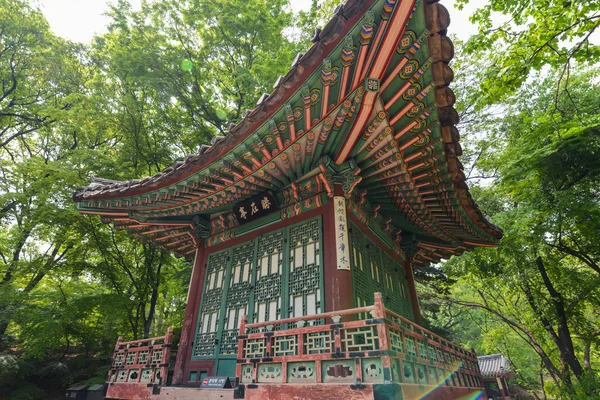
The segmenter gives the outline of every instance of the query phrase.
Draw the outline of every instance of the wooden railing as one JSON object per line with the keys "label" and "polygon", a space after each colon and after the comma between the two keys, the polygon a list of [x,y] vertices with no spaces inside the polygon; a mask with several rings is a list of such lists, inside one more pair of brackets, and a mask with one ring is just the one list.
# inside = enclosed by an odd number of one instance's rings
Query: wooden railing
{"label": "wooden railing", "polygon": [[419,326],[411,321],[385,308],[380,293],[376,293],[374,306],[357,308],[275,321],[247,324],[247,319],[243,317],[240,327],[238,347],[238,362],[236,374],[241,384],[262,383],[349,383],[361,385],[367,383],[392,383],[475,388],[483,388],[483,383],[474,351],[468,351]]}
{"label": "wooden railing", "polygon": [[108,374],[108,380],[109,384],[123,383],[139,383],[156,384],[160,386],[165,386],[168,374],[169,362],[171,355],[171,350],[173,333],[172,328],[169,328],[167,334],[163,336],[133,341],[124,342],[121,336],[118,339],[113,356],[111,368]]}

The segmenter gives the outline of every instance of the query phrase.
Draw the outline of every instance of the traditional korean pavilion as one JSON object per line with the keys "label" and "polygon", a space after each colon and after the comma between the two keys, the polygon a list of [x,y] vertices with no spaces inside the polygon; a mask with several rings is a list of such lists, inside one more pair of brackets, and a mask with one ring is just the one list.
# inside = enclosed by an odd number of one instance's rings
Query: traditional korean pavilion
{"label": "traditional korean pavilion", "polygon": [[486,391],[486,393],[490,399],[507,400],[511,399],[509,388],[507,380],[516,378],[514,373],[513,373],[510,361],[502,354],[496,354],[492,355],[478,356],[478,362]]}
{"label": "traditional korean pavilion", "polygon": [[288,74],[276,81],[273,92],[262,96],[255,109],[246,112],[242,121],[231,125],[227,134],[155,176],[123,182],[97,179],[74,194],[80,212],[97,216],[143,241],[192,261],[194,265],[172,384],[165,387],[170,335],[149,341],[118,342],[109,379],[109,398],[192,398],[189,391],[175,390],[182,386],[198,387],[209,376],[235,376],[236,398],[317,399],[344,396],[351,398],[412,398],[430,390],[429,398],[455,398],[484,390],[475,355],[422,328],[413,271],[479,246],[496,246],[503,233],[480,213],[469,193],[459,158],[461,154],[454,95],[451,89],[453,46],[446,34],[449,23],[448,11],[434,0],[349,0],[323,29],[315,32],[311,49],[296,58]]}

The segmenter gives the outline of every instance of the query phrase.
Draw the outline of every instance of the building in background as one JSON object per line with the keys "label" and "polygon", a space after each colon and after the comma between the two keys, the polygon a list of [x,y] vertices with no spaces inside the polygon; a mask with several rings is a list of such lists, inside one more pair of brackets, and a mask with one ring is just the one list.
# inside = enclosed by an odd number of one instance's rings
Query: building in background
{"label": "building in background", "polygon": [[511,400],[511,395],[509,389],[507,380],[515,378],[513,371],[512,373],[510,362],[501,354],[478,356],[478,361],[487,394],[490,400]]}

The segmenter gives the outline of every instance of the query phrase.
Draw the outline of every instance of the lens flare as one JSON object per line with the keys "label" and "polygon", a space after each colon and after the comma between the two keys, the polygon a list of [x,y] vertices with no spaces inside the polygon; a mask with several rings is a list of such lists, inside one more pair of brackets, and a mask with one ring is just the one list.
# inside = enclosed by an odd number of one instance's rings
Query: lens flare
{"label": "lens flare", "polygon": [[485,398],[483,391],[479,391],[477,392],[471,393],[466,396],[462,397],[459,399],[457,400],[480,400]]}
{"label": "lens flare", "polygon": [[192,61],[188,59],[184,59],[183,61],[182,59],[181,66],[182,70],[187,71],[191,71],[193,67],[193,63]]}
{"label": "lens flare", "polygon": [[[430,400],[436,398],[430,395],[440,388],[446,386],[446,380],[452,380],[452,376],[459,370],[463,363],[459,363],[454,365],[452,369],[448,371],[446,371],[446,375],[437,375],[442,378],[437,380],[439,381],[431,384],[435,385],[428,390],[424,392],[420,393],[419,400],[427,399]],[[479,390],[469,394],[456,400],[480,400],[485,398],[483,391]],[[437,370],[440,371],[439,367]]]}

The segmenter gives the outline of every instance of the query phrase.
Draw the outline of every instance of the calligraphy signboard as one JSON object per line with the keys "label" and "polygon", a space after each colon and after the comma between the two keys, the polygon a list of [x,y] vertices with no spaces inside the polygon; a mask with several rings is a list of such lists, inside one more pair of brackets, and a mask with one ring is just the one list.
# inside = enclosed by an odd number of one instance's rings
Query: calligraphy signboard
{"label": "calligraphy signboard", "polygon": [[253,221],[274,212],[278,210],[277,202],[271,193],[267,192],[238,204],[233,208],[237,219],[240,225],[249,222]]}
{"label": "calligraphy signboard", "polygon": [[350,270],[350,262],[349,247],[346,211],[346,199],[342,196],[334,196],[335,233],[336,239],[336,250],[337,268],[341,270]]}

